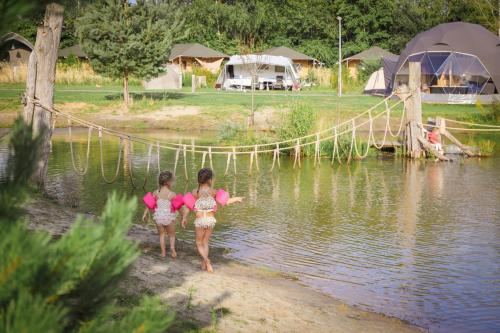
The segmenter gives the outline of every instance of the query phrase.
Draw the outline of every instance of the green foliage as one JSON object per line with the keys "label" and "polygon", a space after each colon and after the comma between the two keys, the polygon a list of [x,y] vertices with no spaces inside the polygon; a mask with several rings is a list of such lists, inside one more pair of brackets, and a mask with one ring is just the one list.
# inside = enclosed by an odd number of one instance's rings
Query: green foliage
{"label": "green foliage", "polygon": [[260,135],[256,132],[252,130],[247,130],[242,126],[237,124],[231,123],[224,123],[219,127],[218,136],[218,141],[222,144],[230,146],[231,145],[249,145],[260,144],[269,142],[269,139],[265,136]]}
{"label": "green foliage", "polygon": [[[362,92],[364,87],[365,82],[357,77],[352,77],[349,73],[349,71],[344,64],[342,67],[342,92]],[[338,87],[338,66],[336,66],[332,69],[332,73],[330,79],[330,83],[332,88],[336,90]]]}
{"label": "green foliage", "polygon": [[83,48],[91,60],[93,68],[96,72],[112,78],[123,78],[126,82],[130,76],[142,79],[147,79],[158,76],[164,71],[164,65],[168,60],[168,56],[173,42],[180,37],[181,30],[183,26],[182,12],[178,7],[168,1],[152,1],[138,0],[134,6],[127,1],[117,0],[107,0],[98,2],[87,7],[84,13],[77,21],[77,32]]}
{"label": "green foliage", "polygon": [[381,60],[373,60],[369,61],[364,61],[362,62],[360,67],[359,68],[359,74],[358,79],[365,84],[372,74],[378,70],[382,65]]}
{"label": "green foliage", "polygon": [[486,123],[495,124],[500,124],[500,99],[496,98],[491,105],[485,106],[484,106],[478,101],[476,104],[477,109],[481,112],[479,114],[475,116],[475,121]]}
{"label": "green foliage", "polygon": [[[285,114],[281,122],[281,126],[277,130],[277,134],[279,141],[283,141],[292,139],[304,136],[310,133],[313,128],[315,124],[316,118],[314,111],[310,105],[297,103],[292,105],[291,111]],[[288,144],[293,145],[294,143]]]}
{"label": "green foliage", "polygon": [[[46,232],[28,231],[22,218],[20,209],[27,198],[29,178],[33,171],[39,145],[39,137],[33,138],[31,128],[18,119],[11,135],[7,168],[0,190],[1,201],[0,220],[0,291],[0,332],[9,332],[162,332],[173,322],[173,314],[164,310],[157,299],[146,298],[138,305],[120,316],[116,315],[114,301],[116,288],[121,279],[139,254],[137,246],[126,238],[137,202],[114,194],[109,199],[98,222],[82,216],[78,217],[71,229],[58,240],[53,240]],[[13,200],[5,197],[17,193],[24,193]]]}

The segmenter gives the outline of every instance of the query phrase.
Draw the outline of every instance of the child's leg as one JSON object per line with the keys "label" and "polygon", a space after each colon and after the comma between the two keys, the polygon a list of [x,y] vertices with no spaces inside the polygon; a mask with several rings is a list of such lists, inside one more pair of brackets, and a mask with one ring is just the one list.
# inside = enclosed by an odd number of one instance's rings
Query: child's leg
{"label": "child's leg", "polygon": [[213,272],[213,269],[209,259],[208,260],[209,250],[209,241],[212,234],[212,228],[206,228],[204,231],[203,238],[203,242],[204,252],[206,255],[206,261],[207,271],[209,272]]}
{"label": "child's leg", "polygon": [[157,228],[159,233],[160,241],[161,253],[162,257],[165,257],[166,255],[165,236],[165,230],[164,226],[160,225],[157,225]]}
{"label": "child's leg", "polygon": [[172,258],[176,258],[177,256],[175,248],[175,238],[176,234],[175,229],[175,222],[173,222],[167,226],[166,227],[166,231],[168,235],[171,253]]}
{"label": "child's leg", "polygon": [[202,269],[206,269],[207,254],[205,254],[205,250],[203,241],[204,237],[205,229],[196,227],[195,229],[196,239],[196,243],[197,249],[199,253],[202,258]]}

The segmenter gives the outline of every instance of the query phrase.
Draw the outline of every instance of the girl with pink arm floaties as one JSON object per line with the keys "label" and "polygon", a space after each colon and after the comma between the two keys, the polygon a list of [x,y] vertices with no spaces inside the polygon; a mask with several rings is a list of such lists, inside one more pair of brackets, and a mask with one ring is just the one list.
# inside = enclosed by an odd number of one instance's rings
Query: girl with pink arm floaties
{"label": "girl with pink arm floaties", "polygon": [[[223,206],[235,203],[242,202],[243,197],[234,197],[230,198],[228,193],[223,190],[217,190],[213,189],[214,177],[213,171],[208,168],[204,168],[198,171],[198,188],[194,189],[191,193],[187,193],[183,199],[185,204],[189,209],[194,211],[196,215],[194,222],[196,235],[196,245],[199,253],[202,259],[201,266],[202,270],[209,272],[213,272],[213,268],[208,257],[209,253],[209,242],[213,228],[216,224],[215,213],[217,209],[217,202]],[[183,215],[182,226],[185,227],[187,220]]]}
{"label": "girl with pink arm floaties", "polygon": [[[162,257],[166,256],[165,236],[168,235],[170,245],[171,255],[172,258],[176,258],[177,254],[175,248],[175,221],[178,215],[178,211],[183,207],[183,197],[181,193],[177,195],[171,190],[175,180],[174,175],[169,171],[163,171],[159,174],[158,183],[158,189],[152,193],[148,192],[144,197],[143,200],[146,206],[143,216],[143,221],[145,221],[149,211],[153,211],[153,217],[158,229],[160,240],[161,253]],[[182,214],[184,219],[188,212],[186,209]]]}

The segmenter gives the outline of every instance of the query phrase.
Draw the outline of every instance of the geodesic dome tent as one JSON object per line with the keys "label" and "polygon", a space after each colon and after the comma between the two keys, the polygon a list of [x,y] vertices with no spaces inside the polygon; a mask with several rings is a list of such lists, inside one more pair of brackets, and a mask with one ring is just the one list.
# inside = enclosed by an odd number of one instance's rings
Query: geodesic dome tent
{"label": "geodesic dome tent", "polygon": [[495,95],[498,96],[500,89],[500,38],[479,25],[460,22],[454,22],[439,25],[414,37],[406,46],[405,50],[401,54],[391,74],[390,92],[402,85],[408,85],[408,70],[410,61],[417,61],[421,63],[422,79],[422,100],[429,102],[454,103],[475,103],[478,99],[486,103],[491,102]]}

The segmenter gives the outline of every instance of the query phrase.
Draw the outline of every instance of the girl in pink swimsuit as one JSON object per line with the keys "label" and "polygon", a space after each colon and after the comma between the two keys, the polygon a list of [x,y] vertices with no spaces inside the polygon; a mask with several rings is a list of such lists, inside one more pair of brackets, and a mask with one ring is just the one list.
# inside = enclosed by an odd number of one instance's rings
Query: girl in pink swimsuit
{"label": "girl in pink swimsuit", "polygon": [[[176,235],[175,228],[175,221],[178,215],[178,212],[172,210],[172,200],[176,195],[171,189],[174,182],[174,175],[169,171],[162,171],[159,175],[158,183],[159,187],[158,190],[154,191],[153,195],[156,199],[156,207],[153,214],[153,218],[156,224],[159,233],[162,258],[166,256],[165,236],[168,235],[172,259],[177,257],[175,247],[175,239]],[[149,210],[147,206],[143,215],[143,221],[145,221]]]}
{"label": "girl in pink swimsuit", "polygon": [[[196,245],[199,253],[202,258],[201,266],[202,270],[207,270],[207,272],[213,272],[213,268],[209,259],[208,260],[209,250],[209,242],[213,228],[216,224],[215,213],[217,206],[216,198],[217,192],[213,187],[214,178],[213,171],[208,168],[203,168],[198,173],[198,188],[193,190],[192,194],[196,200],[194,206],[194,210],[196,217],[194,221],[196,236]],[[229,204],[242,202],[243,198],[241,197],[233,197],[227,199],[223,204]],[[183,216],[182,225],[186,226],[186,220]]]}

